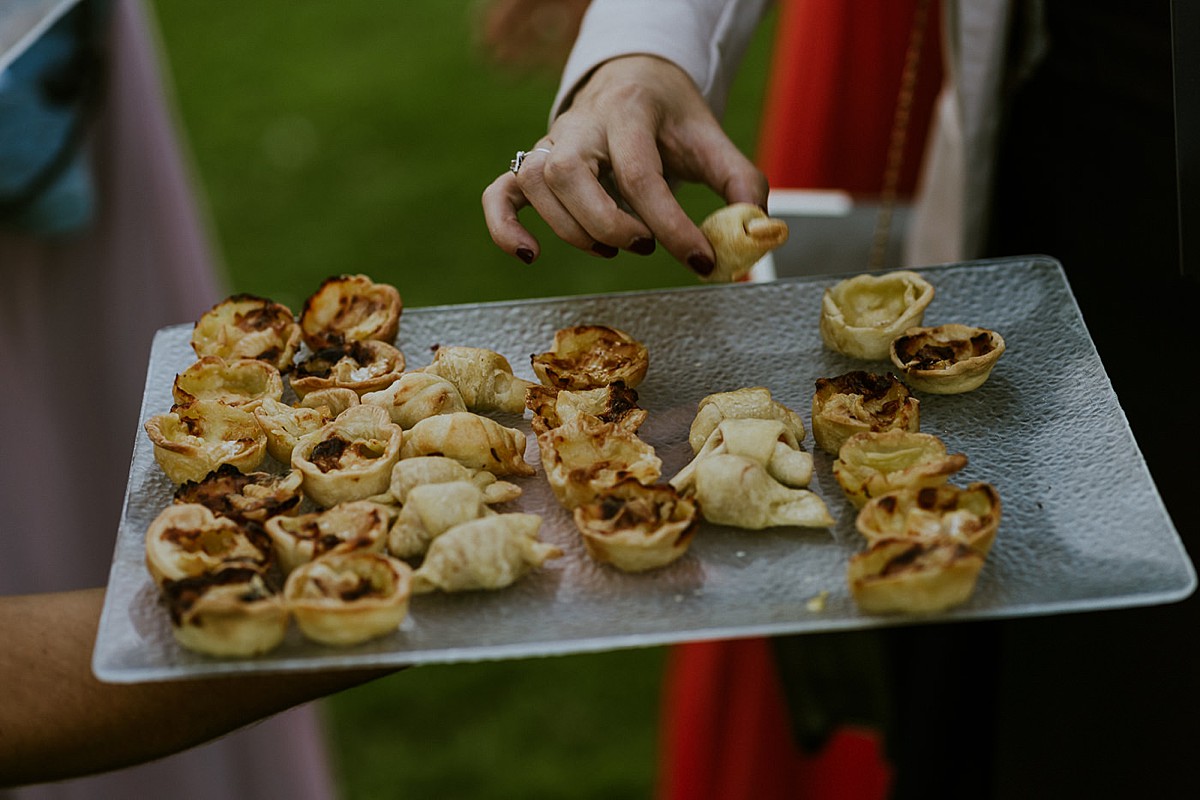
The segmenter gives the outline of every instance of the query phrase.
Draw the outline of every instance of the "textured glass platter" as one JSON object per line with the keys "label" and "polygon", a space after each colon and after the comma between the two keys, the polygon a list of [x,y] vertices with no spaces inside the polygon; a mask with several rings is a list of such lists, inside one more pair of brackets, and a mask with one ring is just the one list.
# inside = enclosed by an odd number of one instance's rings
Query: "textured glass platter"
{"label": "textured glass platter", "polygon": [[[556,329],[578,324],[606,324],[626,330],[648,346],[652,365],[637,393],[649,416],[638,435],[657,449],[666,480],[691,460],[686,436],[699,400],[709,393],[762,385],[803,417],[809,433],[802,445],[816,457],[812,489],[823,498],[837,522],[831,530],[790,528],[746,531],[703,524],[684,558],[658,571],[629,575],[590,560],[566,511],[557,504],[545,480],[527,415],[496,418],[529,434],[526,458],[539,472],[519,480],[524,495],[504,509],[542,514],[541,538],[558,544],[566,553],[503,591],[414,596],[404,625],[383,639],[344,649],[307,643],[293,625],[284,644],[268,655],[246,660],[208,658],[178,647],[144,562],[144,532],[175,490],[153,459],[151,444],[141,428],[136,432],[126,500],[93,660],[96,676],[111,683],[167,680],[207,675],[501,659],[655,645],[682,641],[856,629],[930,621],[1020,617],[1167,603],[1186,598],[1196,587],[1195,571],[1156,491],[1057,261],[1033,256],[919,269],[937,290],[924,324],[959,322],[998,330],[1008,346],[987,383],[971,393],[921,398],[921,427],[970,460],[953,482],[988,481],[998,489],[1004,505],[999,532],[969,603],[935,617],[873,616],[858,612],[844,579],[848,558],[864,544],[853,525],[855,512],[830,474],[832,458],[816,449],[811,436],[811,401],[815,380],[857,369],[889,372],[890,362],[859,362],[824,349],[817,327],[822,292],[843,276],[815,276],[760,283],[404,310],[398,341],[411,369],[429,363],[433,345],[470,345],[496,350],[508,358],[518,376],[534,380],[528,356],[549,349]],[[193,361],[189,323],[160,330],[152,347],[141,419],[169,410],[172,378]]]}

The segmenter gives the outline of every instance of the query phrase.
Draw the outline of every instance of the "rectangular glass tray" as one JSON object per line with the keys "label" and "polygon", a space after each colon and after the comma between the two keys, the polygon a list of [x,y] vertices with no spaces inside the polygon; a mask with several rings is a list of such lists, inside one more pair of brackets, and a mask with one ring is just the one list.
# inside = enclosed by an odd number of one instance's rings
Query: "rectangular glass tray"
{"label": "rectangular glass tray", "polygon": [[[817,325],[823,290],[845,276],[814,276],[755,283],[404,310],[398,341],[411,369],[429,363],[433,345],[472,345],[502,352],[520,376],[533,380],[529,356],[549,349],[556,329],[577,324],[606,324],[625,330],[647,345],[652,360],[638,399],[650,416],[638,434],[658,450],[666,480],[689,461],[688,430],[700,398],[714,392],[761,385],[803,417],[810,432],[802,445],[816,457],[812,488],[824,499],[837,523],[831,530],[783,528],[751,532],[703,524],[684,558],[658,571],[628,575],[589,559],[570,518],[549,493],[532,433],[525,456],[539,474],[519,481],[525,494],[509,508],[543,515],[542,538],[557,543],[566,553],[503,591],[414,596],[402,628],[382,639],[345,649],[308,643],[294,627],[276,651],[254,659],[216,659],[190,652],[177,645],[144,563],[144,532],[175,489],[154,461],[151,444],[140,426],[136,434],[126,499],[93,660],[95,675],[108,682],[156,681],[209,675],[518,658],[712,639],[859,629],[917,622],[1018,617],[1167,603],[1186,598],[1196,587],[1195,571],[1157,493],[1058,262],[1043,256],[928,267],[919,270],[937,289],[924,324],[959,322],[998,330],[1008,346],[987,383],[973,392],[948,396],[921,395],[921,427],[970,460],[953,482],[988,481],[1002,496],[1004,518],[970,602],[934,617],[874,616],[858,612],[844,579],[848,558],[864,544],[853,525],[855,512],[830,473],[832,458],[816,449],[811,436],[811,400],[816,379],[858,369],[890,371],[890,362],[859,362],[823,348]],[[169,409],[172,378],[194,360],[188,324],[162,329],[154,340],[140,420]],[[529,433],[528,415],[497,419]]]}

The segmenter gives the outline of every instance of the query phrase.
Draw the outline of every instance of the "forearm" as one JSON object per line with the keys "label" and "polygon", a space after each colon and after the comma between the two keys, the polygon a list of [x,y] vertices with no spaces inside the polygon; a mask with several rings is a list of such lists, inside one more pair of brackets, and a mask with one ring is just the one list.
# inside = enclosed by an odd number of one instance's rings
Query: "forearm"
{"label": "forearm", "polygon": [[198,745],[272,714],[384,674],[380,671],[273,675],[125,685],[104,684],[95,678],[89,666],[103,600],[103,590],[0,598],[0,675],[4,688],[4,700],[0,704],[0,786],[56,780],[144,762]]}

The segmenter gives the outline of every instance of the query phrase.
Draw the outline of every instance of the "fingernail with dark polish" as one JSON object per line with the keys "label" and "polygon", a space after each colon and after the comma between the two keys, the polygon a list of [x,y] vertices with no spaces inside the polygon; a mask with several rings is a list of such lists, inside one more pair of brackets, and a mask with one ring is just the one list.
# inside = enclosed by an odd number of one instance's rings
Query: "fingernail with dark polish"
{"label": "fingernail with dark polish", "polygon": [[699,254],[694,254],[687,259],[688,267],[702,277],[706,277],[712,273],[715,267],[714,263],[710,259],[703,255]]}
{"label": "fingernail with dark polish", "polygon": [[653,253],[656,248],[656,243],[654,239],[645,237],[639,237],[632,242],[629,248],[631,251],[639,255],[648,255]]}
{"label": "fingernail with dark polish", "polygon": [[591,248],[596,254],[609,259],[616,257],[619,251],[618,248],[603,243],[597,242]]}
{"label": "fingernail with dark polish", "polygon": [[517,249],[516,256],[526,264],[531,264],[535,257],[533,252],[531,249],[522,247]]}

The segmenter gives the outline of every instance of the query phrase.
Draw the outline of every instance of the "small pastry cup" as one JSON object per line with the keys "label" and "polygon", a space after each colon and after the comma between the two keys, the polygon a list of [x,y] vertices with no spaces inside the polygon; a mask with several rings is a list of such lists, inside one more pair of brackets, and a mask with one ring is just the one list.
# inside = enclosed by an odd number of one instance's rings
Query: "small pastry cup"
{"label": "small pastry cup", "polygon": [[874,614],[929,614],[941,612],[966,602],[974,592],[978,576],[984,564],[984,556],[956,541],[944,539],[926,541],[910,539],[883,539],[851,557],[846,573],[852,596],[860,610]]}
{"label": "small pastry cup", "polygon": [[914,389],[933,394],[955,394],[971,391],[985,383],[1006,347],[1004,340],[1000,334],[992,330],[951,323],[935,327],[912,327],[893,340],[890,346],[890,359],[903,375],[906,382]]}
{"label": "small pastry cup", "polygon": [[335,646],[350,646],[395,632],[407,615],[412,589],[412,569],[404,562],[382,553],[364,550],[327,554],[295,569],[288,577],[283,593],[285,603],[304,636],[315,642]]}
{"label": "small pastry cup", "polygon": [[358,341],[375,340],[392,343],[397,336],[403,305],[400,293],[393,285],[374,282],[368,275],[335,275],[326,279],[306,300],[299,318],[300,329],[305,342],[313,352]]}
{"label": "small pastry cup", "polygon": [[856,358],[867,360],[887,360],[891,340],[907,329],[921,324],[925,310],[934,297],[934,287],[917,273],[904,269],[878,275],[864,274],[842,280],[824,292],[818,328],[825,344],[831,350]]}
{"label": "small pastry cup", "polygon": [[990,483],[974,482],[962,488],[950,484],[906,488],[875,497],[863,506],[856,517],[856,528],[870,543],[886,539],[913,539],[927,541],[945,539],[958,542],[985,556],[991,548],[1001,519],[1002,505],[998,491]]}
{"label": "small pastry cup", "polygon": [[949,454],[943,440],[931,434],[902,430],[858,432],[844,441],[832,466],[833,475],[855,508],[861,508],[869,499],[900,489],[942,485],[954,474],[967,465],[967,457],[960,453]]}
{"label": "small pastry cup", "polygon": [[919,401],[901,381],[891,374],[880,374],[861,371],[854,371],[831,378],[818,378],[812,404],[812,424],[814,439],[822,450],[836,456],[844,443],[849,437],[860,432],[894,430],[918,431],[920,426]]}
{"label": "small pastry cup", "polygon": [[583,390],[601,388],[620,381],[628,388],[635,388],[644,378],[648,370],[649,356],[647,348],[629,334],[616,328],[600,325],[582,325],[557,330],[550,351],[531,356],[532,370],[544,386],[563,389]]}
{"label": "small pastry cup", "polygon": [[600,493],[594,501],[574,508],[573,518],[589,555],[598,562],[608,563],[625,572],[641,572],[665,566],[677,560],[686,553],[700,520],[699,510],[693,498],[684,497],[667,484],[645,485],[633,479],[627,479]]}

